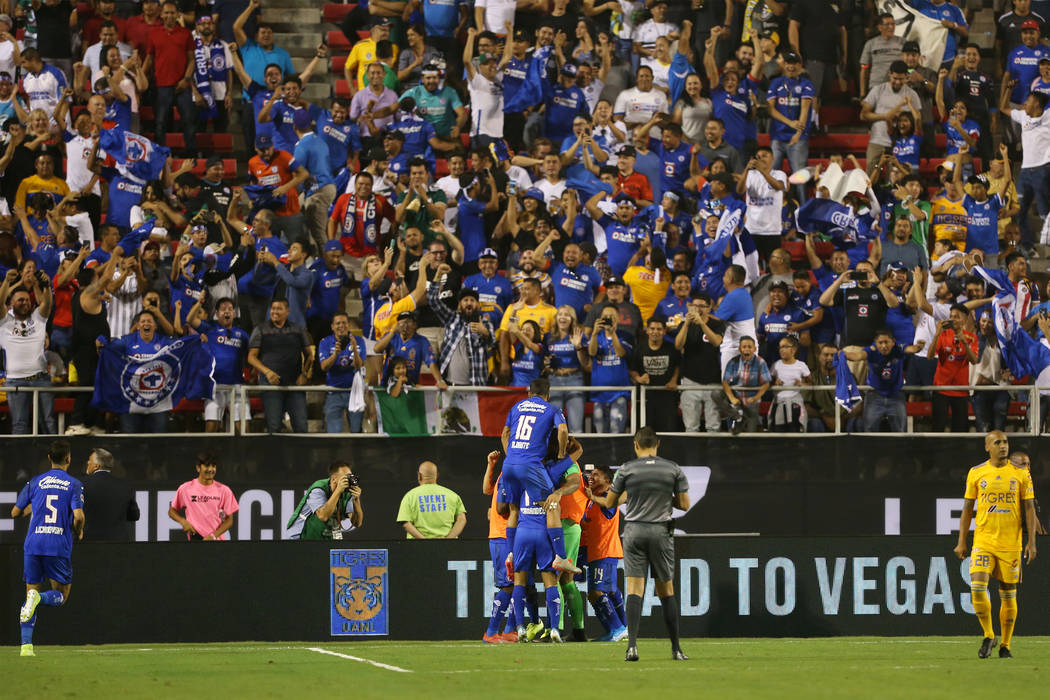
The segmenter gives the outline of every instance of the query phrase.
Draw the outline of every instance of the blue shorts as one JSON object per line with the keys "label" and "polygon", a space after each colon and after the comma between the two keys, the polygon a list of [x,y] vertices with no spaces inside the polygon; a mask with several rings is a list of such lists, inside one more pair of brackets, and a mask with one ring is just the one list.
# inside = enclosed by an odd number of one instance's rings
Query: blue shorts
{"label": "blue shorts", "polygon": [[609,592],[618,589],[618,581],[617,574],[618,564],[620,560],[617,558],[608,557],[588,562],[588,590],[595,590]]}
{"label": "blue shorts", "polygon": [[520,505],[522,494],[526,490],[533,496],[542,492],[544,498],[555,490],[548,474],[542,463],[538,462],[523,464],[504,463],[500,481],[502,485],[499,502],[510,503]]}
{"label": "blue shorts", "polygon": [[28,584],[44,584],[49,578],[61,584],[71,584],[73,572],[70,557],[26,554],[24,556],[24,581]]}
{"label": "blue shorts", "polygon": [[552,570],[554,553],[545,529],[528,528],[524,529],[519,528],[515,537],[513,560],[515,572],[530,571],[535,564],[541,571]]}
{"label": "blue shorts", "polygon": [[493,571],[494,585],[498,588],[505,588],[513,585],[513,583],[507,576],[505,563],[507,552],[507,545],[506,538],[489,538],[490,555],[493,566]]}
{"label": "blue shorts", "polygon": [[579,574],[574,574],[573,579],[575,582],[586,583],[588,579],[587,549],[586,545],[581,545],[575,562],[576,566],[582,570]]}

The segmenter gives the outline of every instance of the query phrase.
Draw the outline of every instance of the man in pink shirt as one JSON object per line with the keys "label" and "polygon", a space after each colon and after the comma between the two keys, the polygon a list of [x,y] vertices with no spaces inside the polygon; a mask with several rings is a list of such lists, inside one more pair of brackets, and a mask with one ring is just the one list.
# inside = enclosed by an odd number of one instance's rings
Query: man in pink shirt
{"label": "man in pink shirt", "polygon": [[234,515],[239,509],[237,501],[229,487],[215,480],[217,461],[212,453],[205,452],[198,455],[197,469],[198,477],[182,484],[178,489],[168,511],[169,517],[178,522],[185,532],[188,540],[227,540],[226,532],[233,526]]}

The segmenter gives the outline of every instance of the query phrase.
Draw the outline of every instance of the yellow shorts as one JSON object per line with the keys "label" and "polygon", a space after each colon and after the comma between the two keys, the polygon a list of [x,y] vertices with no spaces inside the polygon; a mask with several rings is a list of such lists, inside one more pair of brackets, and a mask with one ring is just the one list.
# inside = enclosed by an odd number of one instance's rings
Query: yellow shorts
{"label": "yellow shorts", "polygon": [[1021,552],[996,552],[982,548],[974,547],[970,558],[970,575],[980,572],[985,573],[1003,583],[1012,584],[1019,583],[1021,574]]}

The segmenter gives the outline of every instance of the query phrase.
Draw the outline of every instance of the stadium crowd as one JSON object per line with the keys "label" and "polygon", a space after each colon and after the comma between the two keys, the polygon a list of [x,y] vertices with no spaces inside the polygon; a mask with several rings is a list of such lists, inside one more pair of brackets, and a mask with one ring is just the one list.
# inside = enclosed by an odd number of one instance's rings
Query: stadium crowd
{"label": "stadium crowd", "polygon": [[[544,374],[558,391],[551,396],[575,431],[624,432],[630,420],[629,386],[646,386],[646,423],[662,431],[833,431],[837,413],[849,430],[904,430],[908,401],[930,401],[932,430],[968,431],[971,406],[978,431],[1005,427],[1013,383],[1050,384],[1048,375],[1014,376],[995,323],[996,292],[1014,295],[1013,318],[1049,349],[1050,316],[1030,267],[1050,243],[1050,50],[1041,2],[1014,0],[999,20],[994,52],[968,41],[973,7],[913,0],[912,6],[946,34],[941,65],[930,65],[918,42],[895,36],[895,18],[860,2],[846,7],[823,0],[733,2],[520,0],[516,3],[371,0],[342,14],[349,56],[333,56],[324,42],[299,73],[254,0],[201,2],[22,0],[0,17],[0,298],[7,387],[118,382],[98,367],[102,348],[141,362],[182,336],[200,335],[220,385],[325,386],[325,431],[376,430],[376,391],[400,397],[415,384],[523,387]],[[262,394],[267,431],[307,432],[307,396],[294,391]],[[86,393],[76,393],[67,434],[115,429]],[[149,408],[120,415],[121,432],[166,432],[172,411]],[[848,371],[871,388],[850,412],[837,406],[831,386]],[[304,88],[330,59],[343,73],[321,105],[306,101]],[[245,409],[221,392],[202,407],[208,431]],[[7,393],[13,433],[31,431],[31,396]],[[40,431],[57,430],[55,395],[42,395]],[[997,385],[1001,391],[914,390],[924,385]],[[234,133],[247,166],[218,152]]]}

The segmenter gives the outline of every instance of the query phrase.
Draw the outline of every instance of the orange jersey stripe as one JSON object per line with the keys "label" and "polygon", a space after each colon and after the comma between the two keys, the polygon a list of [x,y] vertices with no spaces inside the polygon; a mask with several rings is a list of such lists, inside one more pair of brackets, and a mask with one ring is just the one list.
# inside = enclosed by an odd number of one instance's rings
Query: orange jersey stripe
{"label": "orange jersey stripe", "polygon": [[581,546],[587,546],[587,558],[592,561],[604,558],[623,558],[623,552],[621,540],[619,533],[620,513],[617,508],[612,518],[606,518],[598,505],[592,502],[588,502],[582,523]]}
{"label": "orange jersey stripe", "polygon": [[497,496],[499,492],[499,479],[497,478],[491,499],[489,514],[489,539],[496,538],[506,538],[507,518],[500,515],[497,511]]}
{"label": "orange jersey stripe", "polygon": [[575,491],[562,497],[560,503],[561,517],[564,519],[569,519],[578,524],[580,524],[584,516],[584,512],[589,502],[584,489],[584,481],[581,477],[580,487]]}

